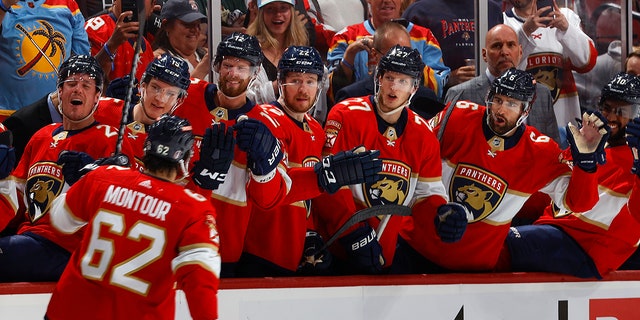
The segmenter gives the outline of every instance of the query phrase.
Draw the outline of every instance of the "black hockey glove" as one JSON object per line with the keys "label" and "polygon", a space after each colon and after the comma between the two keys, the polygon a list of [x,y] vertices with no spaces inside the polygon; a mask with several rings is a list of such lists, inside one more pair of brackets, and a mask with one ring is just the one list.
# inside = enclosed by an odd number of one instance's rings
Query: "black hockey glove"
{"label": "black hockey glove", "polygon": [[248,161],[247,165],[253,174],[259,176],[263,176],[268,174],[275,170],[281,160],[283,159],[284,153],[281,143],[271,132],[267,126],[258,120],[244,117],[245,119],[238,119],[238,122],[232,127],[236,132],[236,138],[239,149],[247,153]]}
{"label": "black hockey glove", "polygon": [[313,168],[318,176],[318,182],[321,188],[329,193],[335,193],[343,186],[364,183],[373,183],[379,179],[379,173],[382,169],[382,160],[378,159],[380,152],[377,150],[368,150],[364,151],[364,148],[359,147],[351,151],[342,151],[335,154],[324,157],[321,162],[317,163]]}
{"label": "black hockey glove", "polygon": [[566,126],[567,138],[570,148],[574,166],[576,166],[587,172],[594,173],[597,168],[597,164],[602,164],[606,163],[606,154],[604,147],[610,135],[611,130],[605,117],[599,111],[583,113],[582,121],[578,127],[570,123]]}
{"label": "black hockey glove", "polygon": [[192,171],[194,183],[202,188],[210,190],[216,190],[224,181],[234,156],[235,139],[233,133],[233,128],[226,128],[225,123],[218,123],[206,129],[201,146],[200,157],[196,162]]}
{"label": "black hockey glove", "polygon": [[456,202],[449,202],[438,207],[435,222],[436,231],[442,241],[450,243],[459,241],[462,237],[466,229],[468,222],[473,219],[473,215],[469,212],[465,206]]}
{"label": "black hockey glove", "polygon": [[16,160],[15,150],[14,148],[4,144],[0,145],[0,179],[3,179],[9,176],[15,166]]}
{"label": "black hockey glove", "polygon": [[300,263],[298,267],[298,274],[307,276],[316,275],[325,275],[329,274],[333,258],[330,252],[326,249],[320,252],[316,252],[323,247],[325,243],[321,236],[316,232],[312,230],[307,230],[305,239],[303,255]]}
{"label": "black hockey glove", "polygon": [[627,125],[625,129],[626,135],[625,134],[627,144],[632,150],[634,160],[631,172],[636,175],[640,176],[640,160],[638,154],[638,148],[640,148],[640,118],[633,118]]}
{"label": "black hockey glove", "polygon": [[341,238],[338,240],[347,252],[349,266],[354,269],[359,273],[370,274],[378,274],[382,272],[385,261],[382,252],[382,248],[377,239],[375,230],[367,224],[365,224],[354,231]]}
{"label": "black hockey glove", "polygon": [[[130,75],[125,75],[125,76],[111,80],[105,91],[105,96],[115,98],[122,100],[126,100],[128,87],[130,82]],[[131,105],[137,104],[139,100],[138,83],[137,79],[133,81],[135,84],[133,88],[131,99]]]}
{"label": "black hockey glove", "polygon": [[128,167],[130,165],[128,156],[120,154],[95,160],[89,155],[87,153],[75,151],[64,150],[60,152],[57,163],[62,166],[62,173],[67,184],[72,185],[80,179],[84,175],[100,166],[107,165],[115,165]]}

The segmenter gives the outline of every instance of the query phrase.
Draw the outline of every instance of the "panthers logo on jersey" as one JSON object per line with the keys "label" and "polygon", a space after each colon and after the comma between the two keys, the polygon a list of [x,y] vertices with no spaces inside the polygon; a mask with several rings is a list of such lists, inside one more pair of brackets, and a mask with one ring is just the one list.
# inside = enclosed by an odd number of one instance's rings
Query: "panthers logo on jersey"
{"label": "panthers logo on jersey", "polygon": [[53,162],[38,162],[30,167],[25,189],[27,197],[28,209],[28,214],[31,222],[34,223],[47,213],[51,207],[53,201],[62,191],[64,185],[64,181],[60,166]]}
{"label": "panthers logo on jersey", "polygon": [[470,164],[461,163],[457,166],[449,187],[449,193],[452,199],[459,203],[463,204],[475,216],[473,222],[481,220],[491,214],[500,203],[506,192],[508,185],[502,178],[490,172]]}
{"label": "panthers logo on jersey", "polygon": [[537,83],[545,85],[551,92],[554,103],[559,98],[561,86],[561,79],[563,71],[563,59],[562,55],[555,53],[545,52],[530,55],[528,58],[527,71],[533,75]]}
{"label": "panthers logo on jersey", "polygon": [[380,173],[380,179],[373,183],[365,186],[365,199],[368,206],[384,205],[389,204],[403,205],[408,196],[410,183],[411,172],[411,168],[407,165],[401,162],[385,159],[383,159],[382,171]]}

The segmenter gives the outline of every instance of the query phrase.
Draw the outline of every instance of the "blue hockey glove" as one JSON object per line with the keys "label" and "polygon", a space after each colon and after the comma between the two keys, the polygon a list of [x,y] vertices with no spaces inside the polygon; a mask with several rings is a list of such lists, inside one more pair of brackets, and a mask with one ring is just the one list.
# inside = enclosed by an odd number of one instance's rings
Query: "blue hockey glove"
{"label": "blue hockey glove", "polygon": [[377,239],[375,230],[367,224],[362,226],[338,240],[347,252],[349,265],[359,273],[372,274],[377,274],[382,272],[385,261],[382,252],[382,248]]}
{"label": "blue hockey glove", "polygon": [[633,118],[627,125],[625,129],[625,136],[627,144],[632,150],[634,160],[633,165],[631,170],[633,174],[640,176],[640,159],[638,155],[638,148],[640,148],[640,118]]}
{"label": "blue hockey glove", "polygon": [[437,210],[437,215],[435,218],[435,225],[437,234],[439,235],[442,241],[450,243],[459,241],[462,237],[466,229],[468,222],[473,219],[473,215],[469,212],[465,206],[456,202],[451,202],[441,205]]}
{"label": "blue hockey glove", "polygon": [[320,252],[316,252],[323,247],[325,243],[321,236],[316,232],[312,230],[307,230],[305,239],[303,255],[297,271],[299,274],[308,276],[315,275],[325,275],[329,273],[333,258],[330,252],[326,249]]}
{"label": "blue hockey glove", "polygon": [[380,152],[377,150],[370,150],[364,151],[364,148],[360,147],[350,151],[342,151],[335,154],[324,157],[321,162],[317,163],[313,168],[318,176],[318,182],[322,189],[330,193],[335,193],[343,186],[364,183],[373,183],[379,179],[379,173],[382,169],[382,160],[378,159]]}
{"label": "blue hockey glove", "polygon": [[80,170],[87,165],[95,161],[95,159],[86,153],[76,151],[64,150],[59,153],[58,159],[56,163],[62,166],[62,173],[67,184],[72,185],[80,179],[85,172],[81,174]]}
{"label": "blue hockey glove", "polygon": [[[606,163],[606,154],[604,147],[610,135],[611,130],[605,117],[599,112],[584,112],[581,124],[577,127],[570,122],[567,126],[567,138],[570,148],[574,165],[587,172],[595,172],[597,168],[597,164],[602,164]],[[582,128],[585,124],[590,125],[589,132],[583,132],[586,128]],[[594,137],[594,130],[595,134],[600,136]]]}
{"label": "blue hockey glove", "polygon": [[[130,75],[125,75],[125,76],[111,80],[105,91],[105,96],[115,98],[122,100],[126,100],[127,92],[130,81]],[[137,79],[133,82],[135,83],[132,94],[131,101],[131,105],[137,104],[139,100],[138,89],[138,83]]]}
{"label": "blue hockey glove", "polygon": [[15,149],[6,145],[2,144],[0,147],[0,179],[3,179],[9,176],[15,166],[16,160]]}
{"label": "blue hockey glove", "polygon": [[63,150],[59,155],[57,163],[62,166],[62,173],[65,179],[65,182],[71,186],[87,173],[95,169],[99,166],[110,165],[115,165],[128,167],[130,164],[129,159],[125,154],[120,154],[95,160],[89,155],[87,153],[76,151]]}
{"label": "blue hockey glove", "polygon": [[256,119],[246,118],[246,115],[244,120],[239,119],[233,128],[236,132],[236,138],[239,149],[247,153],[248,159],[248,167],[254,175],[263,176],[268,174],[275,170],[279,163],[283,158],[284,152],[280,141],[274,136],[266,125]]}
{"label": "blue hockey glove", "polygon": [[202,143],[200,153],[200,159],[196,161],[193,170],[193,179],[196,184],[204,189],[213,190],[217,189],[224,181],[234,156],[235,139],[233,133],[233,128],[226,128],[225,123],[218,123],[206,129]]}

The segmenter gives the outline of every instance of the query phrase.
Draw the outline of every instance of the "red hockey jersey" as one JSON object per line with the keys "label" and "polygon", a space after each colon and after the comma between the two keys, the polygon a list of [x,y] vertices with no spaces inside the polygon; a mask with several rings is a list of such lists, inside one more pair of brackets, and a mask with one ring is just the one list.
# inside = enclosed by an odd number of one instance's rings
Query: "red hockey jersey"
{"label": "red hockey jersey", "polygon": [[52,224],[63,233],[73,233],[86,226],[82,242],[78,250],[74,252],[53,293],[47,312],[48,319],[173,319],[175,314],[175,284],[185,292],[193,319],[217,319],[217,290],[219,282],[220,261],[214,209],[203,196],[170,182],[152,177],[133,169],[114,166],[103,166],[89,173],[56,202],[52,211]]}
{"label": "red hockey jersey", "polygon": [[[485,120],[485,107],[466,101],[458,101],[447,122],[441,140],[442,178],[450,199],[466,206],[474,214],[474,220],[469,223],[461,240],[454,243],[445,243],[440,240],[434,225],[434,215],[426,213],[414,214],[407,229],[400,232],[410,245],[428,259],[448,269],[464,271],[488,271],[494,268],[512,219],[528,198],[538,190],[549,195],[562,209],[577,212],[589,210],[598,200],[596,174],[590,174],[578,168],[572,170],[561,157],[561,151],[555,142],[531,127],[522,125],[513,136],[506,139],[496,136],[489,130]],[[437,123],[434,131],[439,131],[441,123]],[[436,116],[435,123],[441,119]]]}
{"label": "red hockey jersey", "polygon": [[[329,201],[325,202],[319,218],[326,224],[326,232],[333,234],[357,210],[373,206],[391,204],[410,206],[414,212],[420,212],[433,216],[437,207],[447,201],[445,190],[441,178],[440,154],[437,139],[426,121],[408,108],[403,110],[399,121],[394,125],[389,125],[377,116],[372,96],[347,99],[335,105],[331,110],[325,126],[326,143],[325,153],[334,153],[344,150],[349,150],[362,145],[368,150],[380,150],[380,158],[383,162],[379,180],[374,183],[350,186],[350,190],[342,189]],[[380,240],[386,267],[390,265],[394,256],[397,238],[402,219],[398,217],[391,217]],[[379,226],[381,220],[377,217],[369,220],[369,224],[375,229]]]}
{"label": "red hockey jersey", "polygon": [[[606,148],[607,162],[597,169],[599,189],[599,201],[592,209],[583,213],[557,212],[551,205],[546,208],[543,216],[535,224],[551,224],[559,227],[577,241],[584,250],[593,260],[599,272],[603,276],[616,269],[636,251],[640,238],[640,212],[631,213],[627,204],[630,194],[640,192],[636,182],[637,178],[631,171],[633,159],[628,145]],[[640,204],[635,196],[636,206]]]}

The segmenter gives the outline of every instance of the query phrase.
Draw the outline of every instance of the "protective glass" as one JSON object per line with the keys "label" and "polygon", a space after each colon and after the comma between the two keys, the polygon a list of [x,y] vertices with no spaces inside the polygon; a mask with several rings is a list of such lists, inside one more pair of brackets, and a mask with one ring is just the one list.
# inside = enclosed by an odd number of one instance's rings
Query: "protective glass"
{"label": "protective glass", "polygon": [[496,110],[503,106],[508,109],[515,112],[520,112],[523,105],[523,103],[519,101],[518,102],[505,100],[499,97],[494,97],[492,101],[487,102],[487,106],[492,109]]}
{"label": "protective glass", "polygon": [[637,105],[631,104],[626,105],[622,105],[614,107],[610,105],[605,102],[599,106],[599,110],[605,117],[610,114],[613,114],[618,117],[622,117],[630,119],[634,117],[634,110],[637,110]]}

